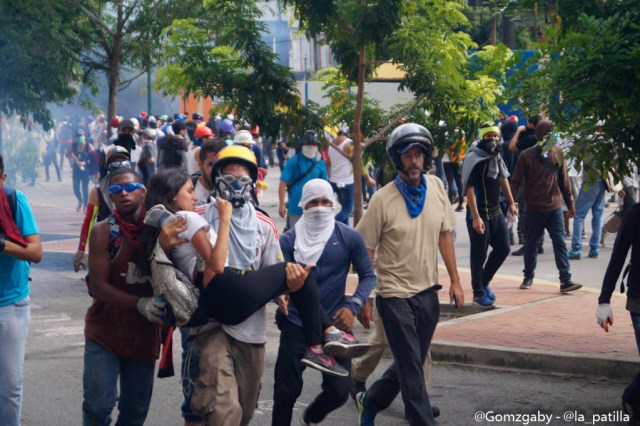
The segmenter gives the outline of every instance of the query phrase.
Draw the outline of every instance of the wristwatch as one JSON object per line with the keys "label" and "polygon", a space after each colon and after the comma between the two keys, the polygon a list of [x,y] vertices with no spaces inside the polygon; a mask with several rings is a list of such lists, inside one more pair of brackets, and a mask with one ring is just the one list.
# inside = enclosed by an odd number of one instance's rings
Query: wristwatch
{"label": "wristwatch", "polygon": [[0,252],[3,252],[5,249],[5,239],[1,237],[0,238]]}

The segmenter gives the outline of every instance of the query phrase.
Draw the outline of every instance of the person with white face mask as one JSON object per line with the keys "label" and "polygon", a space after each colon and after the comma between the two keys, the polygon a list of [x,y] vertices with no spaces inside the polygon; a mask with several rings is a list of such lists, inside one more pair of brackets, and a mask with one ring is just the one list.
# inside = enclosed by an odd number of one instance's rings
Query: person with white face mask
{"label": "person with white face mask", "polygon": [[[303,186],[298,207],[305,210],[293,228],[284,233],[280,239],[280,246],[285,260],[316,265],[315,274],[321,307],[338,328],[346,332],[341,338],[339,333],[325,334],[325,347],[333,346],[336,361],[350,372],[351,360],[341,356],[339,340],[348,339],[365,352],[370,345],[366,343],[358,343],[350,333],[357,315],[369,296],[376,280],[363,238],[352,228],[335,220],[333,190],[328,181],[321,179],[312,179]],[[271,425],[290,425],[292,421],[293,407],[302,390],[303,385],[301,360],[306,349],[301,319],[295,305],[289,304],[286,296],[280,296],[276,322],[281,331],[279,348],[274,375],[274,402]],[[329,413],[343,405],[348,398],[351,384],[350,377],[332,377],[323,373],[322,391],[302,414],[301,424],[316,424],[321,422]],[[358,275],[358,285],[352,297],[345,297],[345,286],[348,272],[352,263]]]}
{"label": "person with white face mask", "polygon": [[[325,162],[319,157],[319,147],[320,143],[316,132],[312,130],[307,130],[304,135],[301,141],[301,153],[297,154],[287,161],[281,175],[278,194],[279,196],[279,207],[278,211],[280,216],[287,219],[285,230],[292,228],[302,215],[302,208],[298,206],[300,201],[303,187],[310,180],[318,178],[328,180],[327,168]],[[285,195],[288,191],[288,207],[285,201]]]}

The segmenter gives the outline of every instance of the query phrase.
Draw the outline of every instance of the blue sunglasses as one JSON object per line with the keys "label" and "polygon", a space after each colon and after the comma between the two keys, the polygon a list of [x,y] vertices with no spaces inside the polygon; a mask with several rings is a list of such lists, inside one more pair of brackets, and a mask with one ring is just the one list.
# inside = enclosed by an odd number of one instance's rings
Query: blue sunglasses
{"label": "blue sunglasses", "polygon": [[123,185],[116,184],[109,186],[108,191],[112,194],[119,194],[124,190],[129,193],[133,192],[139,189],[144,187],[144,185],[140,183],[134,182],[128,182]]}

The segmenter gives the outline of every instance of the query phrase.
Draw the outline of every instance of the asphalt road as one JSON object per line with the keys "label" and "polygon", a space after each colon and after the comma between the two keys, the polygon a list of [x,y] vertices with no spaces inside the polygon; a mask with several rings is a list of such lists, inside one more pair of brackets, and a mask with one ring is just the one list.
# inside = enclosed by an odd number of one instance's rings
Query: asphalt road
{"label": "asphalt road", "polygon": [[[438,424],[447,425],[506,424],[618,424],[614,422],[597,423],[590,416],[595,413],[614,416],[619,407],[619,396],[625,384],[608,381],[484,369],[479,370],[456,366],[436,365],[433,370],[433,381],[430,393],[433,403],[442,409]],[[23,425],[81,425],[84,314],[90,303],[81,275],[72,271],[72,252],[47,251],[40,265],[33,265],[32,279],[32,322],[26,355]],[[49,213],[36,218],[42,225],[45,241],[59,240],[78,233],[82,217],[76,210],[67,167],[62,182],[37,183],[36,187],[20,187],[33,202],[46,205]],[[181,391],[178,378],[157,379],[147,424],[165,426],[182,424],[180,415]],[[269,425],[273,375],[278,336],[276,328],[270,323],[265,374],[263,378],[260,404],[252,425]],[[603,249],[600,259],[585,259],[572,264],[575,280],[589,287],[599,288],[611,248]],[[456,249],[459,267],[468,268],[469,243],[462,212],[458,214]],[[273,168],[268,180],[270,187],[262,199],[262,205],[275,219],[279,229],[283,227],[283,220],[277,217],[277,171]],[[537,278],[553,281],[558,280],[550,244],[547,237],[544,255],[539,257]],[[320,387],[320,374],[311,371],[304,374],[306,385],[296,408],[299,413],[310,403]],[[350,401],[340,409],[330,415],[324,425],[357,425],[355,405]],[[379,415],[377,425],[404,425],[402,402],[398,398],[389,409]],[[489,415],[482,422],[474,419],[477,411],[516,415],[553,415],[549,422],[532,422],[533,417],[520,417],[519,421],[501,421],[509,418]],[[522,259],[510,256],[499,273],[520,277]],[[375,375],[381,374],[391,360],[384,359]],[[174,360],[179,367],[179,345],[174,345]],[[568,421],[562,419],[566,412],[573,412],[575,419]],[[358,335],[365,336],[366,332],[359,328]]]}

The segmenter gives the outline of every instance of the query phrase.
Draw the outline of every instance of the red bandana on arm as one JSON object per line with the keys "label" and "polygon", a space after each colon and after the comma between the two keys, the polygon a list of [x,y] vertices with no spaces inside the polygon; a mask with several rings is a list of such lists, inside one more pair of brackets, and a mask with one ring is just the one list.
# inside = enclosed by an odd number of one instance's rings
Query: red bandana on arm
{"label": "red bandana on arm", "polygon": [[141,247],[140,236],[142,232],[144,224],[143,222],[145,214],[144,208],[140,215],[140,220],[136,223],[127,222],[127,221],[123,219],[119,212],[115,208],[113,213],[119,226],[121,227],[122,233],[129,243],[136,249]]}
{"label": "red bandana on arm", "polygon": [[4,187],[0,187],[0,230],[6,237],[6,238],[23,247],[27,247],[28,243],[21,234],[13,218],[9,202],[4,190]]}

